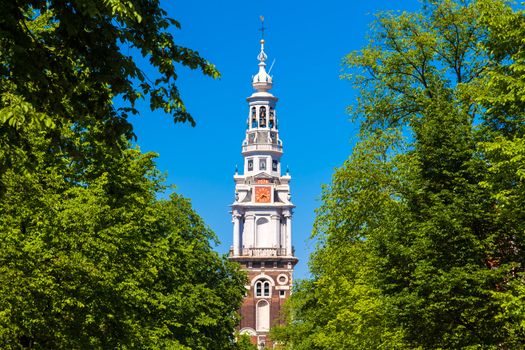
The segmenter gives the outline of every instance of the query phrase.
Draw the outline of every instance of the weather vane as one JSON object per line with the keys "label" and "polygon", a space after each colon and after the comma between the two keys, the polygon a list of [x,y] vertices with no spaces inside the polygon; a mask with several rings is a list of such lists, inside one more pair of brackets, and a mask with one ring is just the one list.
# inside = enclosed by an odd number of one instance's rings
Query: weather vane
{"label": "weather vane", "polygon": [[266,29],[268,28],[264,27],[264,16],[261,15],[260,18],[261,24],[261,28],[260,30],[262,34],[262,39],[264,39],[264,33],[265,29]]}

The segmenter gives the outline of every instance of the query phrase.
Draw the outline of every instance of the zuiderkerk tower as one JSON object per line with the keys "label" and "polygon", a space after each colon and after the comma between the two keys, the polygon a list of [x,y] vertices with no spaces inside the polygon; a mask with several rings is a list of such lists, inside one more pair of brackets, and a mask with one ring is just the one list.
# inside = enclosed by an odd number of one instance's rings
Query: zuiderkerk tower
{"label": "zuiderkerk tower", "polygon": [[256,91],[246,99],[249,103],[246,134],[242,146],[242,154],[244,158],[243,174],[234,174],[235,188],[235,200],[232,206],[233,236],[233,246],[230,253],[230,259],[239,262],[248,275],[250,281],[246,286],[247,293],[241,309],[241,317],[240,332],[251,335],[253,343],[271,345],[267,336],[271,327],[279,321],[278,317],[281,307],[291,291],[293,269],[298,260],[294,255],[292,244],[292,218],[294,206],[291,201],[290,190],[290,174],[282,175],[281,158],[283,154],[283,145],[279,133],[276,105],[278,99],[269,92],[272,87],[272,78],[266,70],[267,55],[264,50],[264,40],[260,40],[260,52],[258,56],[259,70],[252,80],[252,86]]}

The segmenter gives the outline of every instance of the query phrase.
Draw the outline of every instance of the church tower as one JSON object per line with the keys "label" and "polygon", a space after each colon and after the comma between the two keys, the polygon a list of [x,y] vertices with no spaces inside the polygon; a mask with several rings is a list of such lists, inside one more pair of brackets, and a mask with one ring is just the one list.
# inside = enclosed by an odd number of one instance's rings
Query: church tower
{"label": "church tower", "polygon": [[235,200],[232,205],[233,243],[229,259],[240,263],[243,270],[247,272],[248,280],[246,287],[246,296],[240,311],[241,317],[240,332],[251,336],[252,342],[271,349],[272,345],[268,337],[269,330],[274,325],[279,323],[279,315],[281,308],[291,291],[293,269],[298,260],[294,255],[292,244],[292,218],[294,206],[290,200],[290,174],[282,175],[281,158],[283,154],[283,146],[279,134],[276,106],[277,98],[269,92],[272,86],[272,78],[266,71],[267,56],[264,50],[264,40],[260,40],[261,49],[258,56],[259,70],[252,80],[252,85],[255,91],[247,99],[249,106],[245,138],[242,144],[242,153],[244,160],[243,175],[235,173]]}

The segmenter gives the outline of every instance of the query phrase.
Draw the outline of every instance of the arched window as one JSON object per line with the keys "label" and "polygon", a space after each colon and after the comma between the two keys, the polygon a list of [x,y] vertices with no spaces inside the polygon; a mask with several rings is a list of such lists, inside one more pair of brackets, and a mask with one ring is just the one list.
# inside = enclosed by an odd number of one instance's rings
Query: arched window
{"label": "arched window", "polygon": [[273,108],[270,108],[269,117],[269,127],[272,128],[274,127],[274,121],[275,117],[274,116],[274,112]]}
{"label": "arched window", "polygon": [[272,242],[273,237],[271,233],[270,222],[267,218],[262,217],[257,219],[256,224],[256,247],[261,248],[268,248],[273,246]]}
{"label": "arched window", "polygon": [[266,109],[263,105],[263,107],[260,107],[259,116],[259,127],[266,127]]}
{"label": "arched window", "polygon": [[268,297],[270,296],[270,283],[267,281],[263,283],[263,296]]}
{"label": "arched window", "polygon": [[271,285],[269,281],[265,279],[261,279],[255,283],[255,293],[256,297],[270,297],[271,287]]}
{"label": "arched window", "polygon": [[254,107],[252,107],[251,110],[251,126],[252,128],[256,128],[257,126],[256,112],[256,108]]}
{"label": "arched window", "polygon": [[262,300],[257,303],[256,314],[256,327],[257,331],[268,331],[270,328],[270,305],[267,300]]}

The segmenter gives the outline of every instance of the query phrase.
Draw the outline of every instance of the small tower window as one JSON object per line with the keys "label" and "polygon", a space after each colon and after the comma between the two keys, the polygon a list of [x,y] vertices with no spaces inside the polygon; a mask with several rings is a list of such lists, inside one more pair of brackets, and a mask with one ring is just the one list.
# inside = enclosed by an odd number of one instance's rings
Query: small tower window
{"label": "small tower window", "polygon": [[276,160],[272,160],[272,171],[277,171],[278,169],[278,161]]}
{"label": "small tower window", "polygon": [[254,107],[252,107],[251,112],[251,126],[252,128],[256,128],[257,126],[256,112],[256,108]]}
{"label": "small tower window", "polygon": [[248,161],[248,171],[252,171],[253,169],[253,161],[254,160],[250,159]]}
{"label": "small tower window", "polygon": [[270,290],[271,286],[269,281],[264,279],[261,279],[255,283],[255,295],[258,297],[269,297],[270,295]]}
{"label": "small tower window", "polygon": [[273,108],[270,108],[269,115],[269,127],[272,128],[273,128],[275,123],[274,122],[275,118],[274,116],[274,112]]}
{"label": "small tower window", "polygon": [[[256,327],[257,331],[262,331],[267,332],[270,328],[270,304],[265,300],[260,300],[256,306]],[[259,345],[258,349],[265,349],[265,342],[263,337],[258,337],[257,341]]]}
{"label": "small tower window", "polygon": [[259,127],[266,127],[266,109],[264,106],[260,108],[259,125]]}
{"label": "small tower window", "polygon": [[260,159],[259,162],[259,169],[262,170],[266,170],[266,159]]}
{"label": "small tower window", "polygon": [[269,282],[264,282],[263,287],[264,288],[263,293],[264,296],[269,296],[270,294],[270,286]]}

